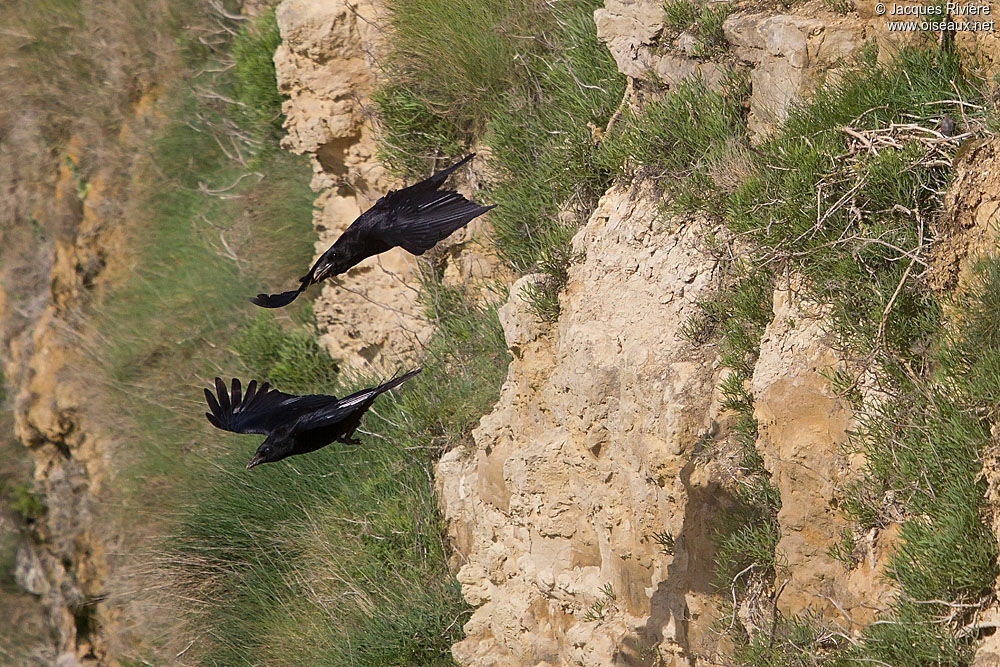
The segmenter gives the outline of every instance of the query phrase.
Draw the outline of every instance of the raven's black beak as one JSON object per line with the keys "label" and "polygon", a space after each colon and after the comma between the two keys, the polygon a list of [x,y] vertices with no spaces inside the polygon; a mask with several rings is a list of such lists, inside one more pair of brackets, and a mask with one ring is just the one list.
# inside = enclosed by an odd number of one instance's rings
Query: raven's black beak
{"label": "raven's black beak", "polygon": [[251,459],[246,466],[246,469],[249,470],[254,467],[264,462],[262,454],[256,453]]}

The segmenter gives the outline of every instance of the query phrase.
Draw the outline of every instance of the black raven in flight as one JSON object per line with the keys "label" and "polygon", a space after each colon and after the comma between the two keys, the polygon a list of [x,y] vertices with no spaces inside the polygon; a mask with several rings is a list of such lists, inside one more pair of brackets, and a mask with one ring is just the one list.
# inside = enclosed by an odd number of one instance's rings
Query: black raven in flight
{"label": "black raven in flight", "polygon": [[420,182],[397,191],[390,191],[354,221],[301,279],[298,289],[270,295],[261,294],[249,300],[256,305],[268,308],[278,308],[289,304],[310,285],[345,272],[366,258],[399,246],[415,255],[421,255],[442,239],[493,207],[475,204],[454,191],[438,189],[452,172],[473,158],[475,154],[470,154],[457,163]]}
{"label": "black raven in flight", "polygon": [[297,396],[270,389],[267,382],[258,387],[256,380],[249,382],[245,394],[241,393],[240,380],[233,378],[230,392],[220,378],[215,378],[216,395],[205,388],[206,399],[211,412],[205,413],[210,423],[218,428],[232,432],[262,434],[267,436],[247,465],[247,470],[259,464],[277,461],[290,456],[314,451],[336,440],[348,444],[360,444],[351,437],[360,424],[362,417],[381,393],[392,389],[420,372],[418,368],[375,387],[359,391],[342,399],[329,395],[311,395]]}

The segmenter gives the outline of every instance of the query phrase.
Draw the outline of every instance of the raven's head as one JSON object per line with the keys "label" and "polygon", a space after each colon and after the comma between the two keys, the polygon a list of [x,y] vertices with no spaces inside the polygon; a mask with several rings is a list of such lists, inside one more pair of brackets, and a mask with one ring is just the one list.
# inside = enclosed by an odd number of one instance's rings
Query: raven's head
{"label": "raven's head", "polygon": [[325,279],[329,279],[345,273],[355,265],[360,260],[348,248],[340,247],[335,244],[325,253],[317,267],[315,272],[312,277],[313,282],[318,282]]}
{"label": "raven's head", "polygon": [[258,448],[246,467],[247,471],[248,470],[260,464],[278,461],[285,458],[293,453],[293,442],[290,437],[289,429],[280,427],[272,432]]}

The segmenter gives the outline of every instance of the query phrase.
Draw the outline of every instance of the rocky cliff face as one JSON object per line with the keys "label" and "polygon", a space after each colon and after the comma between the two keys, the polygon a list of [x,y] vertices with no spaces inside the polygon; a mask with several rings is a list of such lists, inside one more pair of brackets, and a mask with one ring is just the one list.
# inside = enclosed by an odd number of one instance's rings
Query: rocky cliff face
{"label": "rocky cliff face", "polygon": [[[354,220],[388,190],[400,186],[378,161],[372,103],[369,97],[376,84],[385,20],[381,3],[376,0],[339,0],[332,2],[286,0],[279,5],[276,14],[283,41],[275,56],[279,89],[289,97],[284,106],[288,133],[282,143],[285,148],[311,157],[314,167],[313,188],[319,192],[314,221],[318,233],[317,256],[327,249]],[[334,282],[325,282],[315,308],[323,345],[349,368],[381,372],[418,358],[432,331],[418,304],[419,264],[413,256],[398,248],[361,262]],[[463,249],[483,224],[477,223],[456,233],[431,253],[447,275],[457,279],[491,273],[494,264],[485,256]]]}
{"label": "rocky cliff face", "polygon": [[[53,241],[47,288],[7,295],[3,302],[9,309],[0,316],[5,324],[4,374],[15,391],[13,398],[14,436],[30,450],[34,468],[32,490],[43,500],[46,510],[17,549],[15,577],[23,589],[40,597],[55,635],[55,648],[62,660],[101,660],[107,654],[109,643],[120,639],[114,613],[105,601],[115,535],[101,515],[101,500],[106,497],[114,446],[99,406],[95,405],[94,369],[83,338],[82,309],[102,287],[113,266],[120,241],[120,185],[113,184],[115,165],[96,172],[83,193],[71,166],[75,155],[71,141],[67,160],[60,166],[49,205],[35,214],[50,229],[52,215],[65,218],[58,223],[67,231]],[[123,136],[142,123],[145,105],[140,105],[133,120],[123,130]],[[34,308],[23,308],[27,296]]]}
{"label": "rocky cliff face", "polygon": [[[518,294],[529,275],[514,285],[500,316],[513,359],[499,402],[474,433],[475,445],[446,453],[438,467],[438,484],[463,593],[476,610],[453,654],[462,665],[549,664],[713,664],[723,661],[724,641],[713,627],[729,600],[711,585],[714,548],[713,519],[733,502],[734,464],[728,413],[720,407],[720,384],[726,375],[715,350],[695,347],[681,333],[684,322],[697,312],[695,304],[722,280],[720,265],[703,244],[709,228],[705,220],[664,218],[657,213],[657,195],[640,182],[611,189],[573,242],[582,259],[571,268],[558,322],[548,328],[535,319]],[[899,526],[854,536],[850,565],[832,556],[848,525],[841,510],[846,485],[858,475],[864,461],[843,451],[855,418],[828,378],[845,367],[826,332],[824,309],[802,298],[793,278],[773,295],[773,320],[766,326],[748,389],[758,425],[757,449],[781,499],[774,585],[757,607],[733,609],[731,621],[751,632],[768,631],[775,614],[811,613],[852,633],[889,608],[895,592],[883,576]],[[714,60],[694,54],[691,36],[671,34],[660,2],[608,0],[595,16],[599,36],[630,80],[632,103],[638,103],[653,81],[670,86],[695,74],[712,84],[722,79],[721,63],[750,70],[750,128],[757,137],[767,134],[791,106],[871,41],[890,42],[884,19],[861,11],[842,17],[813,2],[790,10],[735,11],[723,24],[729,48]],[[949,196],[949,210],[962,210],[957,230],[994,217],[993,185],[980,177],[973,186],[966,166]],[[981,230],[973,235],[956,233],[943,277],[959,269],[957,258],[991,244]],[[961,47],[990,52],[996,40],[987,33],[964,36]]]}
{"label": "rocky cliff face", "polygon": [[[654,187],[640,180],[611,188],[572,243],[579,258],[570,269],[557,323],[541,323],[520,297],[533,275],[514,283],[500,317],[512,359],[499,401],[474,432],[472,444],[446,453],[437,466],[437,482],[456,574],[474,613],[453,655],[461,665],[550,664],[714,664],[725,649],[712,626],[730,601],[712,585],[716,517],[733,504],[739,453],[720,387],[728,374],[714,347],[692,344],[682,331],[702,300],[726,280],[726,264],[704,240],[725,235],[705,218],[663,216]],[[114,536],[96,527],[110,448],[99,421],[87,416],[85,360],[74,332],[75,305],[107,275],[116,237],[106,210],[115,192],[97,177],[82,200],[67,164],[54,184],[58,207],[72,232],[56,242],[46,290],[28,299],[6,295],[5,312],[5,374],[16,391],[17,436],[33,450],[39,490],[58,501],[38,530],[41,547],[22,549],[20,583],[43,600],[59,634],[55,649],[76,659],[103,660],[117,613],[101,600],[113,568]],[[811,611],[851,631],[869,622],[889,604],[894,590],[881,578],[897,527],[856,536],[851,567],[829,555],[847,526],[838,506],[862,462],[841,450],[855,417],[827,379],[844,365],[826,334],[824,309],[802,297],[793,276],[772,298],[772,311],[747,388],[759,430],[756,446],[781,497],[775,595],[731,611],[731,621],[752,630],[769,625],[776,610],[789,614]],[[279,86],[288,96],[286,149],[313,156],[318,253],[379,196],[395,184],[378,162],[368,95],[376,84],[384,16],[372,0],[284,0],[276,10],[283,43],[275,57]],[[750,70],[752,129],[760,137],[786,115],[790,105],[857,53],[868,39],[889,40],[884,21],[860,9],[843,17],[814,2],[783,11],[763,4],[730,15],[723,27],[729,50],[713,59],[697,53],[690,34],[670,30],[659,0],[608,0],[595,16],[598,33],[629,80],[635,104],[658,82],[670,86],[693,73],[720,82],[723,63]],[[417,304],[418,263],[399,248],[358,265],[336,284],[326,283],[315,308],[326,348],[352,368],[386,370],[418,356],[431,331]],[[965,262],[988,247],[987,231],[996,214],[995,145],[976,146],[961,164],[946,206],[952,212],[935,269],[942,291],[959,285]],[[453,280],[491,273],[495,266],[469,248],[474,229],[456,234],[438,258]],[[959,37],[992,62],[998,46],[991,32]],[[991,495],[1000,495],[1000,482],[988,475]]]}
{"label": "rocky cliff face", "polygon": [[[477,609],[455,654],[461,664],[605,664],[661,646],[669,661],[711,648],[712,641],[698,619],[712,617],[711,572],[704,567],[713,551],[709,520],[728,498],[715,462],[697,463],[698,454],[717,438],[724,438],[717,387],[723,373],[712,353],[681,341],[681,328],[697,309],[696,303],[718,285],[720,264],[701,243],[710,228],[705,220],[661,220],[655,194],[637,185],[610,190],[573,243],[584,259],[571,269],[558,323],[548,328],[535,321],[519,296],[524,279],[514,285],[501,319],[514,360],[497,406],[474,433],[475,447],[452,450],[440,462],[437,476],[465,596]],[[675,536],[671,554],[654,536],[665,533]]]}
{"label": "rocky cliff face", "polygon": [[[438,480],[463,592],[477,609],[454,653],[460,664],[628,664],[660,658],[665,664],[713,663],[720,647],[711,628],[727,600],[713,589],[714,523],[719,511],[733,505],[735,452],[727,413],[721,409],[720,384],[728,371],[720,367],[715,348],[694,347],[681,330],[722,278],[719,262],[703,244],[711,228],[701,219],[664,219],[657,214],[657,196],[646,187],[635,185],[611,189],[573,243],[584,259],[571,269],[559,321],[548,329],[536,321],[519,296],[523,280],[515,284],[501,319],[514,359],[498,405],[474,433],[476,446],[449,451],[438,465]],[[760,433],[757,445],[782,499],[778,553],[782,591],[776,605],[784,613],[820,612],[849,625],[867,623],[886,605],[890,592],[879,577],[886,554],[886,535],[871,535],[857,566],[849,571],[826,552],[839,541],[845,522],[837,509],[845,481],[857,464],[838,453],[852,423],[851,410],[836,396],[827,377],[840,364],[823,333],[823,313],[788,289],[774,293],[774,318],[765,331],[751,385]]]}
{"label": "rocky cliff face", "polygon": [[[712,583],[718,514],[733,505],[739,454],[720,388],[727,374],[714,347],[693,345],[682,328],[725,277],[724,263],[705,246],[706,234],[722,234],[703,218],[666,218],[658,212],[659,193],[638,181],[612,187],[572,243],[580,258],[571,268],[557,323],[541,323],[520,297],[523,287],[539,278],[529,275],[514,283],[500,315],[512,360],[499,402],[474,432],[474,444],[448,452],[437,465],[437,482],[458,578],[475,611],[453,655],[461,665],[551,664],[710,664],[722,662],[726,647],[714,625],[724,612],[750,632],[768,628],[775,614],[812,613],[852,633],[887,609],[895,592],[882,576],[899,526],[853,536],[849,566],[832,555],[848,527],[839,505],[864,461],[843,451],[855,418],[828,378],[846,367],[828,338],[824,309],[803,298],[793,277],[773,295],[773,317],[764,331],[748,390],[758,426],[757,449],[781,498],[774,587],[734,610]],[[630,83],[628,101],[637,105],[660,84],[670,87],[692,74],[718,84],[726,67],[748,70],[751,85],[750,130],[760,138],[787,116],[789,108],[874,40],[887,47],[902,43],[869,8],[838,15],[818,1],[784,9],[763,4],[733,12],[722,26],[727,47],[709,55],[698,49],[695,35],[668,27],[662,2],[609,0],[595,15],[596,29]],[[288,147],[315,156],[320,251],[391,182],[374,161],[373,135],[364,94],[373,88],[373,54],[378,53],[378,5],[346,1],[325,5],[286,0],[277,13],[286,43],[276,58],[282,87],[290,94]],[[413,260],[398,250],[350,271],[340,286],[327,286],[316,308],[328,348],[354,365],[389,365],[418,353],[430,329],[416,313]],[[993,197],[960,175],[949,209],[966,200],[983,215]],[[996,39],[989,33],[969,33],[957,41],[992,61]],[[954,267],[973,241],[956,234],[954,252],[941,263]]]}

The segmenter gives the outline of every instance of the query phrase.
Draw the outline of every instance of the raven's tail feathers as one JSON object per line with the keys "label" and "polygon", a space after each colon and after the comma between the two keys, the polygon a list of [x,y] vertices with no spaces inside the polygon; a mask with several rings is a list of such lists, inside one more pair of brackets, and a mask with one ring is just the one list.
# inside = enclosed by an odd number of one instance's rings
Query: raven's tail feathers
{"label": "raven's tail feathers", "polygon": [[421,372],[422,368],[418,368],[402,375],[391,379],[375,387],[362,390],[341,399],[338,404],[338,408],[346,408],[366,410],[374,401],[379,395],[396,387]]}
{"label": "raven's tail feathers", "polygon": [[311,284],[311,280],[308,280],[309,276],[304,276],[300,281],[300,286],[296,289],[277,294],[270,295],[261,293],[250,299],[251,303],[264,308],[279,308],[288,305],[293,301]]}
{"label": "raven's tail feathers", "polygon": [[379,394],[390,390],[398,386],[409,379],[422,372],[422,368],[419,367],[400,376],[391,379],[380,385],[376,388]]}

